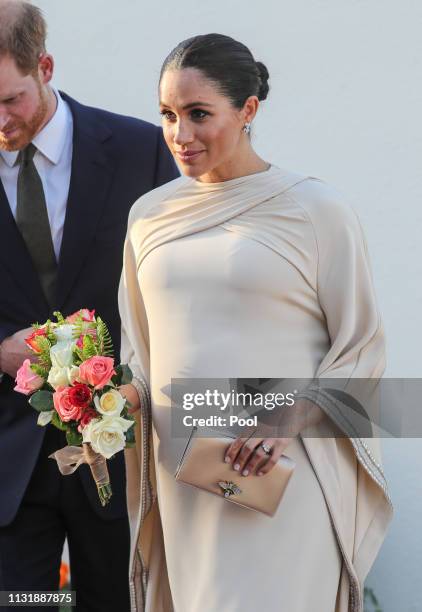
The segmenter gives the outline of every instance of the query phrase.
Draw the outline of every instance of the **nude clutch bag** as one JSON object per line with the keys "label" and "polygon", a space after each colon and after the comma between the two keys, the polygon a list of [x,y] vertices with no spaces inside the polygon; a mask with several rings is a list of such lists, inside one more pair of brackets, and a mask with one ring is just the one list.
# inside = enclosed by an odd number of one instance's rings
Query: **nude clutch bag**
{"label": "nude clutch bag", "polygon": [[175,475],[176,480],[202,489],[233,503],[264,514],[271,517],[275,514],[286,488],[295,466],[294,461],[285,455],[281,457],[276,466],[266,474],[262,476],[251,475],[247,477],[243,477],[233,469],[231,464],[224,463],[225,451],[234,438],[233,436],[219,434],[219,438],[209,438],[197,436],[194,428],[191,434],[178,465]]}

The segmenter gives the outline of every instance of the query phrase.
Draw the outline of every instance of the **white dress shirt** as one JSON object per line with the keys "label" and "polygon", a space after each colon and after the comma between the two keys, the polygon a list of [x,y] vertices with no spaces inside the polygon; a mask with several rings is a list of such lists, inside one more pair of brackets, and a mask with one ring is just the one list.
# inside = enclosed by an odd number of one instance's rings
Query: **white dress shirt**
{"label": "white dress shirt", "polygon": [[[73,120],[71,112],[67,104],[60,96],[57,90],[53,88],[57,101],[57,108],[52,118],[35,137],[32,142],[37,149],[34,156],[34,163],[40,176],[43,185],[55,254],[58,261],[62,239],[70,181],[73,142]],[[19,166],[16,162],[19,152],[15,151],[11,152],[0,150],[0,176],[13,215],[16,220],[17,198],[17,183]]]}

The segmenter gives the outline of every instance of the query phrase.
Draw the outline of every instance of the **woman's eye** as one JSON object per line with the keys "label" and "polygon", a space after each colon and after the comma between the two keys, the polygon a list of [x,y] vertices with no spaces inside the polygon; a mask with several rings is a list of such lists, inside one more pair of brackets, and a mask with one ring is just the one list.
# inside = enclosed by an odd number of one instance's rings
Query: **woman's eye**
{"label": "woman's eye", "polygon": [[192,119],[197,120],[201,120],[205,118],[209,113],[200,109],[194,109],[193,111],[192,109],[191,115]]}
{"label": "woman's eye", "polygon": [[165,119],[169,121],[175,120],[174,119],[174,113],[171,113],[173,112],[166,110],[162,110],[164,111],[160,111],[160,115]]}
{"label": "woman's eye", "polygon": [[[193,109],[190,113],[191,120],[195,121],[199,121],[203,120],[206,116],[210,114],[206,111],[199,109]],[[173,122],[177,120],[176,115],[172,112],[168,110],[160,110],[160,115],[167,121]]]}

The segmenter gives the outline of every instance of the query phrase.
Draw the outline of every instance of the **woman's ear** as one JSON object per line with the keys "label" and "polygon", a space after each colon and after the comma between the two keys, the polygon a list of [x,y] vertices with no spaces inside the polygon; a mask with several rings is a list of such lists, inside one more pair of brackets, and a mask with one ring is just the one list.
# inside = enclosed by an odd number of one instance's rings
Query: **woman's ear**
{"label": "woman's ear", "polygon": [[242,118],[245,123],[252,123],[257,113],[260,103],[257,96],[250,96],[246,100],[242,110]]}

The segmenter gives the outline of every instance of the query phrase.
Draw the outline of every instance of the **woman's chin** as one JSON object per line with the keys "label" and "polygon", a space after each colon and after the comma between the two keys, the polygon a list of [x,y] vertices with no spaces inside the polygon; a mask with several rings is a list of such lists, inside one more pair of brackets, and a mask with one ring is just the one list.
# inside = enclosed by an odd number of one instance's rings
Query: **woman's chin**
{"label": "woman's chin", "polygon": [[179,163],[179,167],[183,174],[188,177],[197,179],[198,178],[202,175],[206,173],[206,169],[205,171],[203,167],[196,166],[193,164]]}

